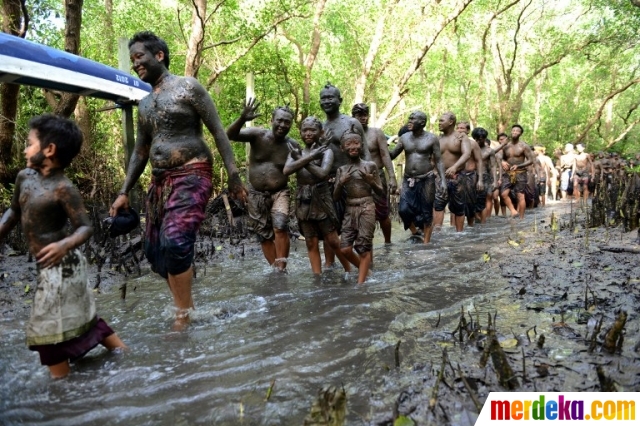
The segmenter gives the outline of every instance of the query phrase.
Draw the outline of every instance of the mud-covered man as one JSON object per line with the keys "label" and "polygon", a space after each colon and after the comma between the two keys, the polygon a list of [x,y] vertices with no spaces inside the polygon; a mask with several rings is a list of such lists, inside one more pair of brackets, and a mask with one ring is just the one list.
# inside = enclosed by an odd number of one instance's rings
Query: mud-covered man
{"label": "mud-covered man", "polygon": [[205,216],[205,208],[212,191],[212,154],[203,137],[203,123],[212,134],[229,176],[229,188],[233,196],[242,199],[246,198],[246,193],[239,176],[231,147],[213,101],[203,86],[195,78],[175,76],[168,71],[170,60],[168,47],[164,41],[152,33],[146,31],[135,34],[129,42],[130,56],[133,69],[143,81],[151,84],[152,92],[140,101],[139,108],[136,145],[132,154],[124,183],[120,192],[110,209],[110,215],[115,216],[120,208],[129,208],[128,194],[144,171],[147,161],[151,163],[153,176],[147,201],[147,223],[145,246],[145,253],[154,271],[167,279],[177,311],[174,329],[184,329],[189,321],[189,310],[193,308],[191,292],[193,272],[192,267],[196,234]]}
{"label": "mud-covered man", "polygon": [[561,193],[562,200],[567,200],[568,191],[570,182],[572,177],[572,170],[575,153],[573,144],[569,143],[565,145],[563,153],[559,158],[559,162],[561,181],[560,185]]}
{"label": "mud-covered man", "polygon": [[[503,173],[501,191],[501,196],[504,200],[507,207],[510,211],[512,217],[524,218],[526,206],[525,193],[528,182],[527,168],[532,165],[535,160],[529,145],[519,139],[524,131],[521,125],[517,124],[513,124],[511,131],[511,140],[498,156],[500,161]],[[517,205],[517,210],[514,206],[510,196],[512,192],[516,195]]]}
{"label": "mud-covered man", "polygon": [[[390,196],[390,194],[395,194],[397,187],[397,183],[393,165],[389,152],[386,135],[379,128],[369,127],[369,107],[363,103],[357,103],[352,108],[352,116],[360,122],[365,132],[366,138],[366,142],[371,158],[378,168],[381,180],[384,190],[384,194],[380,196],[374,193],[374,199],[376,206],[376,220],[380,223],[380,227],[387,245],[391,242]],[[388,185],[385,169],[389,176]]]}
{"label": "mud-covered man", "polygon": [[[486,223],[486,220],[490,215],[493,203],[493,189],[495,185],[499,186],[501,183],[499,169],[495,156],[496,150],[492,149],[489,143],[487,130],[481,127],[475,127],[471,135],[480,148],[483,164],[484,171],[482,176],[482,180],[484,187],[484,191],[477,191],[476,211],[480,213],[480,219],[482,224]],[[496,149],[499,151],[503,149],[505,145],[501,145]]]}
{"label": "mud-covered man", "polygon": [[576,145],[577,153],[573,158],[572,173],[574,194],[573,194],[576,201],[580,201],[581,193],[583,197],[582,202],[585,206],[589,196],[589,184],[593,179],[595,172],[594,166],[590,154],[584,152],[584,146],[581,144]]}
{"label": "mud-covered man", "polygon": [[251,98],[244,106],[241,116],[228,127],[227,134],[232,141],[250,143],[251,147],[249,159],[249,193],[247,207],[248,216],[247,225],[260,239],[262,251],[268,263],[281,271],[285,270],[290,247],[288,232],[288,223],[290,199],[290,192],[288,186],[288,176],[283,172],[290,150],[300,150],[299,144],[287,136],[293,123],[293,112],[287,107],[278,107],[272,112],[270,129],[255,127],[243,128],[245,123],[258,117],[257,110],[259,104]]}
{"label": "mud-covered man", "polygon": [[435,196],[436,167],[443,186],[446,185],[444,167],[441,158],[439,141],[436,135],[424,130],[428,116],[423,111],[414,111],[409,118],[408,127],[410,131],[400,136],[397,144],[391,153],[391,158],[396,158],[403,150],[405,154],[405,167],[399,206],[399,214],[403,222],[405,230],[410,229],[413,235],[417,235],[418,230],[423,230],[423,243],[429,243],[432,235],[433,211]]}
{"label": "mud-covered man", "polygon": [[[464,168],[466,163],[472,154],[469,138],[463,133],[456,132],[456,116],[451,112],[446,112],[439,118],[439,129],[441,133],[439,140],[441,156],[445,171],[445,178],[442,183],[437,189],[434,205],[434,223],[435,227],[441,227],[444,219],[444,209],[449,204],[449,209],[454,215],[456,231],[461,232],[464,226],[466,201],[470,196],[471,187],[467,187],[467,180],[461,177],[460,173]],[[482,184],[481,180],[478,185]]]}
{"label": "mud-covered man", "polygon": [[[482,180],[484,174],[485,166],[482,157],[482,151],[477,142],[473,138],[468,138],[472,154],[467,161],[464,170],[460,172],[463,178],[467,181],[465,187],[469,188],[467,192],[467,199],[465,203],[467,222],[469,226],[473,226],[475,222],[476,214],[481,221],[481,214],[484,209],[484,203],[481,204],[477,203],[478,197],[478,192],[482,198],[485,192],[484,183]],[[470,122],[464,121],[457,124],[456,129],[460,133],[469,136],[470,130]],[[481,186],[483,190],[478,190],[477,186]]]}
{"label": "mud-covered man", "polygon": [[[340,108],[343,100],[339,89],[328,82],[320,92],[320,106],[326,115],[326,120],[323,124],[324,131],[333,135],[328,141],[328,145],[334,153],[334,159],[329,178],[331,185],[335,184],[335,175],[338,168],[349,163],[349,158],[341,148],[341,138],[348,131],[353,131],[360,135],[363,141],[367,139],[363,128],[359,121],[354,118],[340,112]],[[334,202],[334,207],[341,225],[345,210],[345,202],[343,197]],[[334,262],[334,253],[330,246],[325,246],[325,266],[331,266]],[[362,150],[362,158],[368,161],[371,159],[369,151],[365,145]],[[339,227],[338,234],[342,231]]]}

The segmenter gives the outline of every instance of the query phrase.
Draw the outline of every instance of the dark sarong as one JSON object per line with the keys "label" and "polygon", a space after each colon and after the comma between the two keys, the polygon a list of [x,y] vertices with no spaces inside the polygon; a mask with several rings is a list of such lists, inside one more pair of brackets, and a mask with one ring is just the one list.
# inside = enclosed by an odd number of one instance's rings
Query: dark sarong
{"label": "dark sarong", "polygon": [[68,360],[74,361],[82,357],[106,338],[115,332],[101,319],[96,316],[95,323],[92,328],[83,334],[74,338],[57,344],[35,345],[28,346],[31,351],[38,351],[42,365],[51,366],[61,363]]}
{"label": "dark sarong", "polygon": [[147,206],[147,218],[145,242],[145,254],[152,266],[152,270],[166,279],[169,274],[177,275],[186,271],[190,268],[193,262],[196,235],[201,223],[205,218],[205,209],[212,192],[212,167],[210,163],[199,162],[168,170],[153,169],[153,178],[148,191]]}
{"label": "dark sarong", "polygon": [[476,197],[475,212],[482,212],[486,207],[486,199],[487,195],[491,193],[491,189],[493,184],[491,174],[490,172],[484,172],[482,179],[484,187],[483,191],[476,191]]}
{"label": "dark sarong", "polygon": [[371,251],[376,222],[375,215],[375,204],[372,196],[355,199],[346,199],[346,211],[342,227],[341,244],[341,248],[353,246],[356,252],[360,254]]}
{"label": "dark sarong", "polygon": [[287,230],[288,224],[290,201],[290,190],[286,187],[280,190],[274,191],[258,191],[248,184],[247,223],[247,227],[259,237],[261,241],[273,240],[275,236],[274,232],[274,228],[280,230]]}
{"label": "dark sarong", "polygon": [[589,188],[588,187],[590,179],[590,175],[588,171],[587,170],[584,170],[580,171],[576,171],[575,175],[573,177],[574,188],[576,188],[581,192],[583,191],[585,187]]}
{"label": "dark sarong", "polygon": [[399,204],[399,214],[403,222],[405,230],[409,228],[412,223],[420,229],[431,226],[433,219],[433,208],[435,197],[435,175],[433,172],[413,178],[409,178],[405,176],[403,180],[402,189]]}
{"label": "dark sarong", "polygon": [[457,216],[464,216],[465,212],[466,202],[469,196],[466,187],[467,179],[460,176],[460,174],[456,174],[453,178],[446,178],[447,187],[443,188],[439,186],[436,187],[436,193],[434,205],[435,211],[443,211],[448,203],[450,212]]}
{"label": "dark sarong", "polygon": [[336,230],[338,226],[337,219],[328,182],[322,182],[315,185],[303,185],[298,187],[296,194],[296,215],[300,232],[306,238],[322,237]]}
{"label": "dark sarong", "polygon": [[502,183],[500,191],[502,193],[509,189],[511,194],[525,193],[526,188],[528,183],[528,176],[526,170],[518,170],[514,171],[504,172],[502,178]]}
{"label": "dark sarong", "polygon": [[389,217],[390,213],[390,203],[388,187],[386,176],[384,169],[380,169],[379,174],[384,193],[383,195],[379,195],[374,192],[373,196],[375,205],[376,220],[380,221],[384,220]]}
{"label": "dark sarong", "polygon": [[459,174],[460,183],[459,188],[462,188],[462,194],[464,198],[465,210],[465,217],[471,217],[475,216],[476,209],[477,203],[477,193],[476,195],[477,178],[478,176],[476,171],[461,171]]}

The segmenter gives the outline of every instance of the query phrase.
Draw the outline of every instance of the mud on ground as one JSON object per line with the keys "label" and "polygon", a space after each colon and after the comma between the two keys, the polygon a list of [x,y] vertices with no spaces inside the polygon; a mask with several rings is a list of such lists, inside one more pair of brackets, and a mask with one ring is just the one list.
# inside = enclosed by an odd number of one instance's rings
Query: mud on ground
{"label": "mud on ground", "polygon": [[[624,232],[623,227],[588,229],[584,226],[585,212],[564,216],[549,224],[539,220],[532,230],[513,227],[506,241],[500,241],[478,261],[480,268],[497,269],[503,287],[492,293],[465,301],[456,309],[435,313],[406,322],[412,326],[400,332],[404,337],[395,350],[395,363],[406,363],[380,376],[380,390],[373,393],[372,401],[382,403],[385,394],[395,392],[398,396],[386,415],[372,420],[374,425],[392,425],[399,419],[409,422],[400,424],[473,425],[490,391],[570,392],[583,391],[640,391],[640,249],[637,232]],[[403,360],[403,348],[416,349],[418,340],[441,346],[441,360],[421,361],[419,352],[406,353],[407,362]],[[504,257],[496,266],[491,258]],[[404,386],[397,390],[397,383]]]}

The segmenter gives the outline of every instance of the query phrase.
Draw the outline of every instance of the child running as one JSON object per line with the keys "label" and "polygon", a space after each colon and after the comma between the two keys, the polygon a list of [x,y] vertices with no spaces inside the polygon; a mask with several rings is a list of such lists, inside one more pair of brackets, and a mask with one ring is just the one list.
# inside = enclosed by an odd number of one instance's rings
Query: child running
{"label": "child running", "polygon": [[[26,333],[28,349],[39,352],[42,365],[48,365],[52,378],[62,378],[70,373],[69,362],[79,358],[99,344],[110,350],[127,347],[108,325],[96,315],[95,300],[87,280],[86,260],[78,248],[89,239],[93,231],[79,191],[64,174],[64,170],[80,150],[83,137],[75,122],[49,113],[31,119],[27,145],[24,151],[28,167],[18,173],[10,207],[0,219],[0,242],[4,239],[11,229],[20,221],[31,252],[37,260],[37,286]],[[74,232],[69,235],[66,229],[68,220]]]}
{"label": "child running", "polygon": [[311,116],[304,119],[301,124],[301,136],[306,146],[302,151],[295,147],[290,147],[290,152],[282,172],[287,176],[295,172],[297,180],[296,211],[300,232],[304,236],[313,273],[317,275],[321,274],[321,259],[319,249],[319,239],[324,238],[324,244],[329,245],[337,255],[346,272],[350,271],[350,263],[340,252],[340,242],[337,232],[338,219],[334,209],[332,196],[327,179],[333,163],[333,153],[321,138],[323,134],[322,123],[316,118]]}
{"label": "child running", "polygon": [[[341,245],[342,254],[352,263],[359,267],[358,284],[364,283],[367,276],[372,259],[372,245],[376,222],[375,213],[375,204],[372,197],[373,192],[382,196],[385,192],[380,180],[377,166],[374,162],[361,160],[360,156],[363,149],[362,137],[352,128],[341,137],[341,148],[349,159],[350,163],[337,169],[336,178],[336,183],[333,194],[334,200],[340,199],[344,190],[346,194],[346,212],[342,226]],[[359,256],[354,253],[354,248]]]}

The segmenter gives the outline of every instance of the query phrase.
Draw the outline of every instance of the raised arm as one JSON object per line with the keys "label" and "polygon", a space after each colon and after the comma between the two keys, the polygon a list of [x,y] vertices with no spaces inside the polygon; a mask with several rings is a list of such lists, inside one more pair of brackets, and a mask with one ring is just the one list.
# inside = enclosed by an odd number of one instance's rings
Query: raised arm
{"label": "raised arm", "polygon": [[366,174],[363,175],[363,177],[367,183],[371,186],[372,190],[377,194],[381,196],[385,195],[384,187],[382,185],[377,166],[374,162],[370,162],[365,165]]}
{"label": "raised arm", "polygon": [[251,121],[259,116],[257,110],[260,105],[253,97],[244,103],[243,110],[239,118],[232,123],[226,130],[226,135],[228,139],[237,142],[253,142],[261,135],[262,131],[258,128],[243,128],[246,122]]}
{"label": "raised arm", "polygon": [[316,165],[311,163],[307,164],[305,168],[313,175],[317,178],[323,180],[328,177],[332,167],[334,159],[334,154],[332,150],[328,148],[327,144],[322,146],[323,147],[318,148],[318,152],[322,152],[323,156],[321,166]]}

